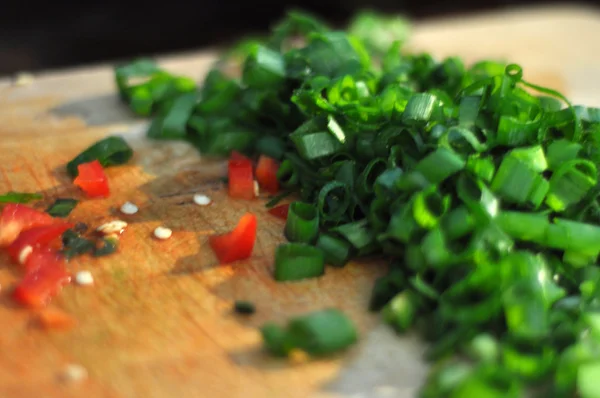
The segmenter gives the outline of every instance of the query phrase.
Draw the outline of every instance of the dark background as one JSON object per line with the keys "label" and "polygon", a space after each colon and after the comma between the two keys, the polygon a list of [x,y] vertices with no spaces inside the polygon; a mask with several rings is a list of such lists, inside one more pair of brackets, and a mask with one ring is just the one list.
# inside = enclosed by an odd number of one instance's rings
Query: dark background
{"label": "dark background", "polygon": [[54,1],[38,4],[22,1],[4,0],[0,9],[0,76],[22,71],[33,71],[133,57],[139,55],[182,51],[223,44],[245,34],[264,32],[290,8],[303,9],[314,13],[334,24],[342,25],[357,11],[367,8],[388,12],[399,12],[415,19],[533,4],[548,3],[542,0],[380,0],[307,0],[302,2],[265,0],[247,1],[234,0],[200,1],[171,0],[150,4],[149,2],[85,0],[81,2]]}

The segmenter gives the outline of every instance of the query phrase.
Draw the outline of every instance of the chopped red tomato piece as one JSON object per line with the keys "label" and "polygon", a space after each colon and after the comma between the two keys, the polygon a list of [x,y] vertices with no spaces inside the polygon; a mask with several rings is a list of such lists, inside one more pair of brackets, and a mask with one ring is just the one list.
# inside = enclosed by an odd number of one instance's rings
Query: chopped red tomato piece
{"label": "chopped red tomato piece", "polygon": [[277,177],[277,173],[279,166],[278,162],[274,159],[264,155],[261,155],[259,158],[256,170],[256,178],[260,186],[266,191],[271,194],[276,194],[279,190],[279,183]]}
{"label": "chopped red tomato piece", "polygon": [[52,225],[56,220],[46,213],[42,212],[21,204],[7,204],[0,215],[0,247],[4,247],[10,245],[19,235],[23,231],[34,227]]}
{"label": "chopped red tomato piece", "polygon": [[[29,229],[20,233],[19,237],[8,247],[8,254],[17,262],[23,264],[32,251],[41,247],[45,247],[58,238],[68,229],[74,227],[74,224],[70,223],[57,221],[57,223],[52,225],[36,227]],[[23,251],[27,246],[31,247],[24,252]]]}
{"label": "chopped red tomato piece", "polygon": [[209,244],[219,260],[220,264],[228,263],[239,260],[242,260],[250,257],[256,240],[257,222],[256,216],[250,213],[246,213],[240,220],[234,231],[220,235],[214,235],[209,238]]}
{"label": "chopped red tomato piece", "polygon": [[229,160],[228,167],[228,178],[229,196],[233,198],[244,199],[253,199],[255,196],[254,187],[253,170],[252,163],[250,159],[236,152],[233,152]]}
{"label": "chopped red tomato piece", "polygon": [[107,197],[110,192],[108,184],[108,180],[100,163],[98,160],[94,160],[94,161],[78,165],[78,174],[73,183],[78,186],[90,197]]}
{"label": "chopped red tomato piece", "polygon": [[64,285],[70,283],[70,276],[65,268],[64,259],[58,252],[48,249],[40,249],[31,253],[26,262],[27,274],[14,290],[14,298],[21,303],[31,307],[39,307],[44,305],[49,301],[51,297],[58,293]]}
{"label": "chopped red tomato piece", "polygon": [[289,209],[289,204],[283,204],[274,207],[268,210],[268,213],[278,218],[285,220],[287,220]]}

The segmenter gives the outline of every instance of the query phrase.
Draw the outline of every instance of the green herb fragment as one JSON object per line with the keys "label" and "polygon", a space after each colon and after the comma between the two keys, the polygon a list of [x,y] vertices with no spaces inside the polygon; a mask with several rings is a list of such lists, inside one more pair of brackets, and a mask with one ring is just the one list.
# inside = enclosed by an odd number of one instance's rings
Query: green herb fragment
{"label": "green herb fragment", "polygon": [[277,281],[295,281],[319,276],[323,274],[325,261],[323,253],[320,249],[301,243],[289,243],[278,246],[275,253],[275,269],[274,276]]}
{"label": "green herb fragment", "polygon": [[254,304],[248,301],[239,301],[239,300],[234,302],[234,310],[235,312],[240,314],[247,315],[253,314],[256,310]]}
{"label": "green herb fragment", "polygon": [[79,202],[77,200],[68,198],[59,198],[50,206],[46,210],[47,213],[54,217],[67,217],[76,206]]}
{"label": "green herb fragment", "polygon": [[297,317],[290,320],[285,329],[273,324],[265,324],[261,330],[265,345],[270,352],[279,356],[285,356],[293,349],[299,349],[313,356],[327,355],[344,349],[355,343],[358,337],[354,326],[350,319],[337,309],[325,309]]}
{"label": "green herb fragment", "polygon": [[344,266],[349,260],[352,254],[352,247],[347,241],[327,234],[322,234],[317,238],[316,246],[321,249],[324,254],[326,263],[338,267]]}
{"label": "green herb fragment", "polygon": [[289,341],[286,330],[279,326],[271,323],[267,323],[261,327],[261,332],[264,344],[266,349],[273,355],[282,357],[287,355],[293,347]]}
{"label": "green herb fragment", "polygon": [[97,142],[88,148],[77,156],[67,164],[67,171],[71,177],[76,177],[78,174],[77,166],[81,164],[93,161],[98,160],[103,167],[107,167],[115,165],[120,165],[129,161],[133,154],[133,151],[123,138],[116,136],[111,136]]}
{"label": "green herb fragment", "polygon": [[110,237],[105,237],[100,240],[100,245],[94,248],[93,253],[92,253],[94,257],[100,257],[112,254],[117,251],[119,241],[117,237],[112,237],[108,236]]}
{"label": "green herb fragment", "polygon": [[319,229],[319,216],[317,210],[314,205],[301,202],[293,202],[290,206],[285,228],[285,236],[292,242],[297,242],[310,243],[314,242],[318,235]]}
{"label": "green herb fragment", "polygon": [[27,203],[35,200],[39,200],[43,198],[42,194],[32,193],[26,193],[14,192],[12,191],[5,194],[0,195],[0,203]]}
{"label": "green herb fragment", "polygon": [[395,296],[383,309],[382,314],[384,321],[392,326],[396,330],[399,332],[404,332],[413,324],[416,311],[416,304],[415,299],[410,292],[406,291]]}
{"label": "green herb fragment", "polygon": [[63,233],[62,238],[63,247],[62,252],[67,259],[70,259],[77,256],[82,255],[89,253],[93,253],[96,247],[93,241],[85,238],[81,237],[81,235],[74,231],[70,229]]}

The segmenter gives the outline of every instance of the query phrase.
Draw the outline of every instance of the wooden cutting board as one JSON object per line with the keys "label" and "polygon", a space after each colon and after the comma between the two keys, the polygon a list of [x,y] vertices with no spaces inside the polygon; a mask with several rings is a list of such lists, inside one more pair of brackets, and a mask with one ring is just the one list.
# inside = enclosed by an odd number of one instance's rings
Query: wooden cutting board
{"label": "wooden cutting board", "polygon": [[[40,74],[28,86],[15,86],[9,78],[0,82],[0,193],[11,190],[43,192],[45,199],[40,208],[59,197],[82,198],[64,172],[64,164],[88,145],[107,134],[123,133],[137,150],[132,164],[107,170],[113,195],[105,200],[84,200],[69,218],[96,226],[108,220],[121,218],[129,223],[118,254],[95,261],[88,258],[73,260],[69,268],[93,272],[95,287],[68,286],[52,305],[73,315],[79,324],[70,331],[42,331],[32,321],[34,314],[13,304],[9,294],[20,273],[2,253],[0,261],[0,397],[304,397],[308,396],[411,397],[423,380],[427,367],[421,362],[422,345],[413,337],[398,338],[365,309],[373,280],[384,272],[384,264],[354,262],[343,269],[328,269],[324,278],[280,285],[272,280],[273,250],[282,240],[283,223],[267,215],[262,201],[229,201],[219,178],[225,174],[224,162],[203,161],[196,151],[181,143],[155,143],[144,140],[145,121],[134,119],[116,97],[109,65]],[[492,57],[521,63],[527,79],[563,90],[577,103],[600,106],[600,13],[586,8],[556,7],[471,16],[418,23],[409,46],[414,51],[430,51],[439,56],[458,55],[470,61]],[[261,350],[257,327],[269,320],[282,321],[293,315],[325,307],[339,307],[359,325],[361,342],[344,354],[323,360],[295,364],[270,358]],[[231,229],[245,211],[252,211],[259,217],[259,234],[253,258],[231,266],[218,266],[207,244],[207,235]],[[163,66],[175,72],[201,78],[215,58],[211,52],[164,58]],[[59,377],[67,364],[80,364],[88,370],[89,378],[79,383],[62,383]],[[235,299],[252,300],[259,312],[246,318],[230,313]],[[151,239],[152,230],[161,224],[174,230],[172,238],[164,242]],[[205,208],[193,205],[192,194],[203,191],[214,199],[214,205]],[[132,201],[141,207],[137,215],[123,217],[116,209],[125,201]]]}

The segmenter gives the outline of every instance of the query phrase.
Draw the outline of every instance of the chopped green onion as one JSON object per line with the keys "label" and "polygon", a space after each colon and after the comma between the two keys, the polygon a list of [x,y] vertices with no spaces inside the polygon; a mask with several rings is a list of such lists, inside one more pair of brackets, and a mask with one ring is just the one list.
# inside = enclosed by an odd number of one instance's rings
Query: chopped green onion
{"label": "chopped green onion", "polygon": [[377,279],[373,288],[369,304],[369,309],[372,311],[377,311],[381,309],[398,293],[406,287],[408,283],[404,275],[400,269],[392,266],[389,270],[387,274]]}
{"label": "chopped green onion", "polygon": [[35,200],[39,200],[43,198],[42,194],[32,193],[28,193],[14,192],[12,191],[5,194],[0,195],[0,203],[27,203]]}
{"label": "chopped green onion", "polygon": [[267,323],[261,327],[261,332],[264,344],[266,348],[272,355],[279,356],[286,356],[291,350],[293,348],[288,341],[287,333],[283,328],[275,324]]}
{"label": "chopped green onion", "polygon": [[118,238],[110,237],[104,237],[101,241],[101,245],[95,248],[92,254],[95,257],[100,257],[112,254],[116,252],[118,248]]}
{"label": "chopped green onion", "polygon": [[255,45],[250,50],[244,66],[243,75],[243,82],[250,87],[267,88],[280,84],[285,78],[285,63],[281,54],[261,45]]}
{"label": "chopped green onion", "polygon": [[54,217],[67,217],[76,206],[79,202],[77,200],[68,198],[59,198],[50,206],[46,210],[47,213]]}
{"label": "chopped green onion", "polygon": [[440,148],[423,159],[416,165],[415,170],[419,172],[432,184],[438,184],[442,182],[465,167],[465,161],[451,150],[444,148]]}
{"label": "chopped green onion", "polygon": [[176,98],[168,108],[164,110],[164,114],[154,119],[148,131],[148,137],[156,139],[181,139],[186,138],[188,121],[198,100],[197,94],[193,93],[182,95]]}
{"label": "chopped green onion", "polygon": [[350,192],[346,184],[335,181],[327,184],[322,188],[318,195],[317,204],[321,221],[337,221],[342,218],[347,211],[351,201]]}
{"label": "chopped green onion", "polygon": [[373,231],[370,229],[366,220],[362,220],[360,221],[344,224],[331,229],[331,232],[341,235],[344,238],[350,243],[357,252],[360,255],[369,253],[376,248],[376,237]]}
{"label": "chopped green onion", "polygon": [[342,350],[355,343],[358,337],[355,328],[350,319],[346,317],[343,313],[335,309],[326,309],[292,319],[288,324],[287,335],[294,347],[299,348],[311,355],[324,355],[336,352]]}
{"label": "chopped green onion", "polygon": [[248,301],[241,301],[239,300],[234,302],[234,310],[235,312],[240,314],[247,315],[253,314],[256,310],[254,304]]}
{"label": "chopped green onion", "polygon": [[401,332],[405,332],[414,322],[416,310],[416,304],[412,295],[409,291],[405,291],[398,294],[382,309],[382,315],[385,322],[393,326],[396,331]]}
{"label": "chopped green onion", "polygon": [[402,117],[404,122],[409,123],[427,122],[433,115],[437,105],[437,98],[431,94],[423,93],[421,94],[415,94],[409,99]]}
{"label": "chopped green onion", "polygon": [[570,160],[572,161],[563,162],[559,168],[554,172],[549,182],[550,186],[548,194],[546,198],[546,204],[555,211],[563,211],[568,207],[577,203],[584,198],[589,191],[597,185],[598,179],[596,166],[593,162],[584,160]]}
{"label": "chopped green onion", "polygon": [[[594,367],[600,354],[600,320],[597,299],[600,288],[600,190],[597,173],[600,162],[600,109],[571,104],[560,92],[524,81],[527,72],[520,65],[481,60],[467,68],[459,57],[437,60],[430,54],[412,54],[402,50],[405,35],[389,34],[398,21],[371,13],[357,20],[351,32],[336,31],[305,14],[291,13],[265,40],[244,42],[218,62],[198,90],[193,80],[173,75],[147,60],[117,67],[114,73],[121,97],[137,114],[156,115],[148,135],[189,141],[204,155],[228,155],[233,149],[251,156],[264,154],[280,161],[277,178],[284,190],[267,202],[267,207],[292,194],[298,200],[291,204],[284,234],[292,242],[276,250],[275,277],[279,280],[297,280],[322,275],[325,263],[339,267],[360,256],[373,255],[391,264],[388,273],[375,281],[368,308],[383,311],[384,319],[400,332],[416,328],[430,345],[424,356],[435,364],[422,393],[423,398],[519,397],[532,386],[548,397],[596,396]],[[317,355],[332,352],[356,338],[336,314],[331,320],[284,328],[270,324],[261,329],[267,349],[283,357],[295,348]],[[229,76],[234,58],[242,74]]]}
{"label": "chopped green onion", "polygon": [[62,238],[63,247],[62,252],[67,259],[70,259],[76,256],[94,252],[95,248],[95,244],[90,240],[82,237],[76,232],[72,230],[68,230],[63,233]]}
{"label": "chopped green onion", "polygon": [[294,202],[290,205],[285,228],[285,236],[292,242],[296,242],[311,243],[315,241],[319,232],[319,214],[315,206],[307,203],[299,202]]}
{"label": "chopped green onion", "polygon": [[326,263],[338,267],[344,266],[350,258],[352,254],[352,246],[347,241],[327,234],[320,234],[315,245],[321,249],[324,254]]}
{"label": "chopped green onion", "polygon": [[289,243],[278,246],[275,253],[275,269],[274,276],[277,281],[295,281],[319,276],[323,274],[325,261],[323,252],[319,249],[302,243]]}
{"label": "chopped green onion", "polygon": [[115,136],[111,136],[97,142],[88,148],[77,156],[67,164],[67,171],[71,177],[76,177],[78,174],[77,166],[84,163],[90,162],[97,159],[103,167],[107,167],[115,165],[120,165],[125,163],[134,155],[132,150],[122,137]]}

